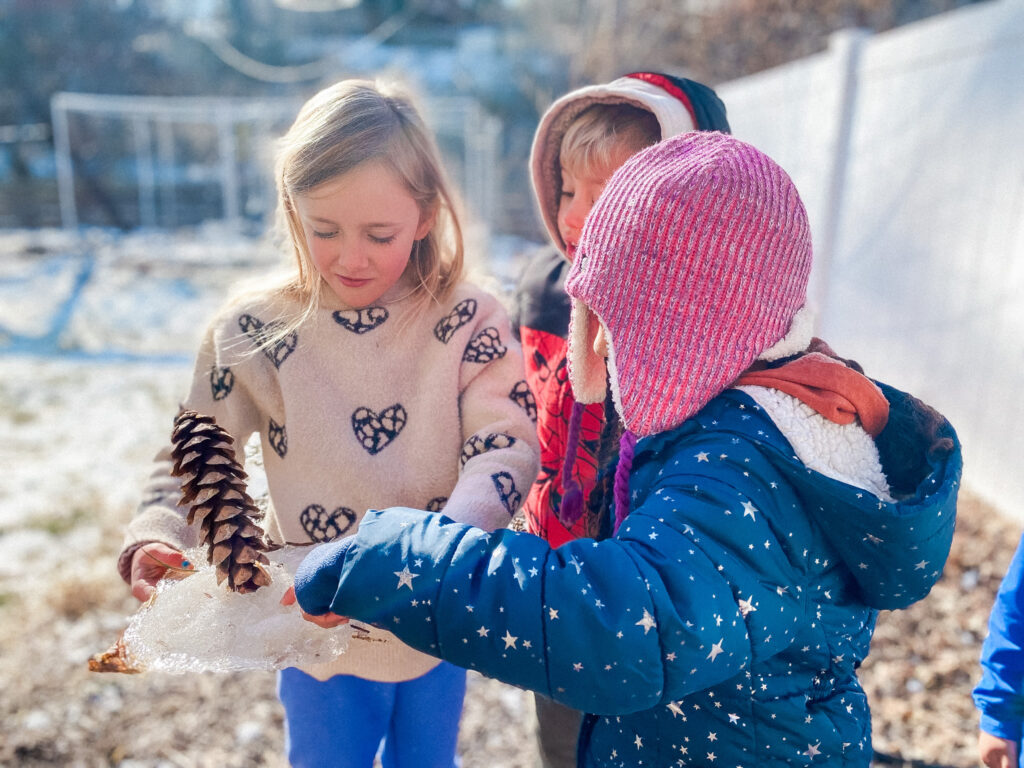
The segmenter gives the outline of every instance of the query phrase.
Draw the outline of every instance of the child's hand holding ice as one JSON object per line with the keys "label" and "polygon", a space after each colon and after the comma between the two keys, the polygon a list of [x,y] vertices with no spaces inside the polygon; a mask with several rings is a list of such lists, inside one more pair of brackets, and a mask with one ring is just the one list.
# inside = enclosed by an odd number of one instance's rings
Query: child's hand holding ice
{"label": "child's hand holding ice", "polygon": [[131,594],[141,602],[148,600],[155,591],[157,582],[166,576],[169,571],[174,572],[191,569],[191,565],[180,551],[159,542],[151,542],[137,549],[131,559]]}

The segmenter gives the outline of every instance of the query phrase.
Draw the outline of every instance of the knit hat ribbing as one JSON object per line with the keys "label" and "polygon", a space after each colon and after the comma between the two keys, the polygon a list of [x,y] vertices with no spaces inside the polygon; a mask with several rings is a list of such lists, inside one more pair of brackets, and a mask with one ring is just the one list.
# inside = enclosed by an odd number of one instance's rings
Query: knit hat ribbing
{"label": "knit hat ribbing", "polygon": [[588,218],[565,288],[574,300],[569,343],[569,375],[579,402],[598,402],[605,398],[605,364],[589,347],[593,324],[600,321],[607,331],[617,379],[617,406],[626,427],[641,437],[678,426],[731,384],[755,359],[785,336],[795,315],[804,304],[811,263],[811,238],[806,213],[791,179],[775,162],[750,145],[721,133],[693,132],[668,139],[633,156],[613,176]]}

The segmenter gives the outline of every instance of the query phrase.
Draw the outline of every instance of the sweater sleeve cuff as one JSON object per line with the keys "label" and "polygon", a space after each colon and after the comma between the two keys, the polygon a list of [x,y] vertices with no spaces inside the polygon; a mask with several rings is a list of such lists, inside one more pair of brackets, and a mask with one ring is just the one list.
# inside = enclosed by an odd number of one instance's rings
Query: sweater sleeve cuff
{"label": "sweater sleeve cuff", "polygon": [[347,552],[354,542],[354,536],[348,536],[341,539],[315,547],[302,561],[296,571],[294,581],[296,598],[302,610],[311,615],[321,615],[329,612],[338,587],[341,574]]}
{"label": "sweater sleeve cuff", "polygon": [[467,473],[462,475],[442,511],[445,516],[457,522],[474,526],[489,531],[507,527],[522,498],[510,474],[506,472],[489,474],[485,473],[471,474]]}
{"label": "sweater sleeve cuff", "polygon": [[140,548],[146,544],[153,543],[153,540],[137,542],[127,547],[120,553],[117,564],[117,568],[120,575],[126,583],[131,584],[131,569],[134,553]]}

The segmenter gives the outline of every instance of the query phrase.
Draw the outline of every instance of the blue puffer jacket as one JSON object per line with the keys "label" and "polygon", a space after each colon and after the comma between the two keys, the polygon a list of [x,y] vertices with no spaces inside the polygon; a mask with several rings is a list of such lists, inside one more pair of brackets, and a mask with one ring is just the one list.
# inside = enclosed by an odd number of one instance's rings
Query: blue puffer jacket
{"label": "blue puffer jacket", "polygon": [[1015,742],[1018,746],[1018,766],[1024,765],[1022,730],[1024,723],[1024,603],[1024,539],[1022,538],[997,593],[989,619],[987,636],[983,645],[980,659],[983,675],[973,692],[973,699],[980,712],[980,729],[988,733]]}
{"label": "blue puffer jacket", "polygon": [[[587,713],[580,735],[580,766],[719,765],[723,766],[870,765],[870,712],[855,671],[866,656],[878,609],[902,608],[925,596],[941,573],[951,542],[961,464],[956,436],[947,422],[940,429],[954,450],[936,457],[902,433],[878,438],[884,469],[887,439],[921,452],[909,496],[893,504],[809,470],[797,459],[784,436],[746,393],[729,389],[679,428],[639,441],[631,477],[632,511],[614,539],[598,542],[582,538],[554,550],[533,535],[504,531],[488,534],[435,515],[399,508],[368,514],[355,537],[316,549],[301,567],[296,582],[300,605],[309,613],[332,611],[383,626],[416,648],[515,685],[535,690]],[[910,407],[903,393],[884,387],[893,414]]]}

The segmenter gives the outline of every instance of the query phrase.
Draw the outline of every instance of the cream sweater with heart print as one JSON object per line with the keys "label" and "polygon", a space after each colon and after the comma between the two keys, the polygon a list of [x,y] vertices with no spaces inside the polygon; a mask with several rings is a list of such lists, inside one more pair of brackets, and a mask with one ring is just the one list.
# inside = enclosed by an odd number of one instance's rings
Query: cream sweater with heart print
{"label": "cream sweater with heart print", "polygon": [[[354,532],[366,509],[399,506],[442,511],[453,519],[490,530],[507,525],[539,471],[534,404],[524,379],[523,361],[504,309],[493,296],[466,282],[458,285],[449,299],[416,314],[408,286],[401,281],[373,306],[358,310],[345,308],[330,291],[323,291],[319,310],[294,332],[266,352],[257,349],[257,340],[279,319],[282,298],[267,295],[235,303],[222,312],[207,331],[198,354],[191,390],[182,407],[210,415],[243,446],[252,434],[259,432],[272,509],[264,525],[274,541],[294,543],[321,542]],[[171,476],[170,443],[158,456],[141,505],[129,526],[118,568],[128,581],[132,553],[144,543],[157,541],[182,549],[197,545],[196,534],[183,522],[187,509],[178,507],[179,482]],[[372,629],[335,661],[305,670],[320,680],[341,673],[382,681],[409,680],[430,670],[438,661],[408,647],[386,631]]]}

